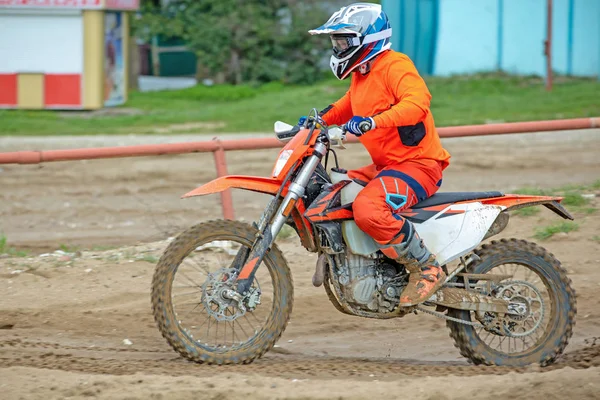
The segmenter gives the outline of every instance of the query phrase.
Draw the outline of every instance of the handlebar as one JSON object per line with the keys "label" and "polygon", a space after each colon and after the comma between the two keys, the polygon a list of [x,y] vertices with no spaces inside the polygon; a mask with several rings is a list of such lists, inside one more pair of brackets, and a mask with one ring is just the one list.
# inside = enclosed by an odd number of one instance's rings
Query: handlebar
{"label": "handlebar", "polygon": [[[346,138],[346,134],[348,130],[346,124],[341,126],[329,128],[318,113],[317,109],[313,108],[308,114],[301,124],[293,126],[279,121],[275,123],[275,132],[279,140],[286,142],[296,135],[300,129],[313,129],[317,128],[322,130],[322,134],[326,135],[332,145],[343,148],[343,142]],[[358,127],[364,133],[372,129],[372,124],[371,120],[365,120],[360,123]]]}

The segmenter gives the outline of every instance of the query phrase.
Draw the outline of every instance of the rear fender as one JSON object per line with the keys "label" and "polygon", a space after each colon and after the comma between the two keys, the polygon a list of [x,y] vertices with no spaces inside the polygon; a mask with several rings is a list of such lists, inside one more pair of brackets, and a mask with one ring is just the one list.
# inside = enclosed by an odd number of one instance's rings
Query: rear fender
{"label": "rear fender", "polygon": [[573,216],[559,203],[564,199],[561,197],[524,195],[512,194],[506,194],[505,196],[485,199],[478,200],[476,201],[486,205],[497,205],[502,207],[509,211],[536,205],[543,205],[565,219],[574,220]]}
{"label": "rear fender", "polygon": [[[275,195],[282,185],[282,181],[274,178],[270,178],[250,176],[237,176],[233,175],[218,178],[207,183],[183,195],[182,198],[207,195],[209,194],[218,193],[230,189],[238,188],[267,194]],[[287,192],[286,188],[282,193],[283,197]]]}

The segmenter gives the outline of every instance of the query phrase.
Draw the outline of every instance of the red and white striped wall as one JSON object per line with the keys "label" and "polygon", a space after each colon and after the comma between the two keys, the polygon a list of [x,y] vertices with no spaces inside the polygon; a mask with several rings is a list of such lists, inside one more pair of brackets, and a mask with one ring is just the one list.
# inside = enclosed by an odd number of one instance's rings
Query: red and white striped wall
{"label": "red and white striped wall", "polygon": [[5,108],[59,108],[63,109],[83,107],[82,98],[82,74],[52,74],[24,73],[0,74],[0,107]]}

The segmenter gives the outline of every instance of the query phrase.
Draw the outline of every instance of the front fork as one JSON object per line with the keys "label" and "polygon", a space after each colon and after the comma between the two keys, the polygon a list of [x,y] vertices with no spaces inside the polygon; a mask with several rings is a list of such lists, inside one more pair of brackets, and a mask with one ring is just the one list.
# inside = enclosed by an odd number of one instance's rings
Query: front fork
{"label": "front fork", "polygon": [[[270,224],[265,227],[259,227],[259,231],[257,239],[248,256],[243,258],[247,261],[240,271],[237,278],[237,293],[230,293],[231,296],[239,300],[248,294],[256,272],[265,255],[270,248],[278,234],[287,220],[296,203],[303,195],[310,179],[324,155],[327,153],[327,146],[322,143],[316,143],[314,147],[314,152],[308,159],[288,188],[288,192],[282,201]],[[269,221],[264,221],[267,225]]]}

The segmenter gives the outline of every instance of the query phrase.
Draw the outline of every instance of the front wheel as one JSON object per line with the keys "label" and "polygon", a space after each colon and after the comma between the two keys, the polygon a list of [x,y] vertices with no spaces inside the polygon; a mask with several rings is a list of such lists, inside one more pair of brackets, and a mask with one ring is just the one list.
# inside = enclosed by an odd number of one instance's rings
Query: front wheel
{"label": "front wheel", "polygon": [[509,279],[493,285],[493,289],[489,295],[507,300],[513,307],[522,311],[521,315],[509,314],[500,316],[489,313],[485,314],[461,310],[449,310],[449,316],[471,322],[482,323],[496,318],[500,319],[501,330],[472,326],[451,321],[447,321],[451,336],[462,355],[475,364],[517,366],[539,363],[543,366],[550,364],[563,352],[572,334],[572,330],[575,323],[576,307],[575,292],[565,270],[554,256],[538,245],[523,240],[503,239],[482,246],[474,252],[480,259],[469,265],[469,272],[476,274],[500,274],[513,275]]}
{"label": "front wheel", "polygon": [[163,336],[180,355],[195,362],[213,364],[232,364],[249,363],[272,348],[285,329],[291,313],[293,301],[293,290],[291,274],[280,250],[274,243],[256,272],[255,278],[243,301],[233,300],[228,294],[233,287],[237,273],[255,238],[257,231],[254,227],[240,222],[219,220],[199,224],[183,232],[168,246],[157,265],[152,283],[152,304],[154,317]]}

